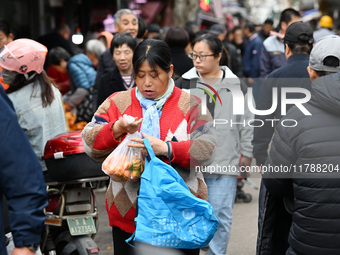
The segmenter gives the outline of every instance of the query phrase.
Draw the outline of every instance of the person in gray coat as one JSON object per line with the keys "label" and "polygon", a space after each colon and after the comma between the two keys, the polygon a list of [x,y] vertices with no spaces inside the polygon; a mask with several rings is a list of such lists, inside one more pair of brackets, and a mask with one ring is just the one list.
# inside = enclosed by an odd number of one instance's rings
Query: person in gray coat
{"label": "person in gray coat", "polygon": [[[250,123],[253,116],[246,104],[240,103],[242,97],[247,98],[247,96],[242,84],[239,79],[228,67],[219,65],[222,54],[222,43],[216,35],[208,34],[203,34],[197,38],[193,44],[193,51],[192,55],[194,67],[184,74],[176,82],[176,86],[186,89],[190,88],[190,94],[197,96],[204,102],[206,98],[206,105],[214,119],[214,126],[217,136],[217,142],[212,164],[194,170],[205,173],[205,181],[208,187],[208,202],[212,205],[220,224],[213,238],[210,242],[208,255],[214,255],[227,254],[227,247],[230,235],[233,214],[232,209],[234,204],[236,192],[237,180],[240,168],[244,170],[251,165],[253,148],[251,142],[253,138],[253,128]],[[202,91],[211,91],[215,94],[213,98],[207,98],[207,94]],[[243,114],[234,113],[242,107],[244,110]],[[206,109],[204,107],[202,111],[203,115]],[[235,90],[237,96],[241,97],[239,98],[234,95]]]}
{"label": "person in gray coat", "polygon": [[[286,209],[292,213],[292,222],[288,239],[289,247],[286,253],[288,255],[312,254],[325,255],[332,255],[339,254],[340,246],[340,199],[340,184],[339,180],[340,174],[340,138],[339,134],[340,122],[340,36],[331,35],[323,38],[314,46],[310,56],[308,71],[312,84],[311,98],[308,103],[302,105],[307,112],[303,112],[296,106],[292,107],[283,120],[288,119],[294,120],[298,123],[295,127],[289,128],[279,125],[276,130],[269,156],[263,169],[263,181],[269,193],[285,198]],[[275,168],[279,171],[269,171]]]}

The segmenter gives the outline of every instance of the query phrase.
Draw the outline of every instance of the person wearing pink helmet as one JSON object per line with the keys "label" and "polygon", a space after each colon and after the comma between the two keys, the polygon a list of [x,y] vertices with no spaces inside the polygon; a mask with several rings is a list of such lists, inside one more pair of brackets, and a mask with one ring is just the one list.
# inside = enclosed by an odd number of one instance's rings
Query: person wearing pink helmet
{"label": "person wearing pink helmet", "polygon": [[43,171],[47,170],[45,163],[41,158],[43,154],[45,145],[48,140],[61,133],[66,132],[66,127],[61,95],[58,89],[43,69],[47,52],[47,48],[43,45],[31,39],[17,39],[0,49],[0,65],[3,69],[3,76],[4,82],[10,86],[6,91],[14,106],[17,116],[20,125],[27,135],[35,153],[40,161]]}

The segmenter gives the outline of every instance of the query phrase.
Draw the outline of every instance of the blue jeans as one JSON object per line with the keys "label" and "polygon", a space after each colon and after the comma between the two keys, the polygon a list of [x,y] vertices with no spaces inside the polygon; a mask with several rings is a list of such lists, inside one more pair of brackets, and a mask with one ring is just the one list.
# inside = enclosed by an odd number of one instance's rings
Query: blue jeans
{"label": "blue jeans", "polygon": [[205,181],[208,187],[208,201],[212,206],[216,216],[220,223],[215,234],[213,238],[209,244],[209,255],[227,255],[227,247],[229,240],[231,228],[232,218],[232,210],[235,200],[236,189],[237,183],[237,176],[225,175],[212,175],[210,176],[206,176]]}

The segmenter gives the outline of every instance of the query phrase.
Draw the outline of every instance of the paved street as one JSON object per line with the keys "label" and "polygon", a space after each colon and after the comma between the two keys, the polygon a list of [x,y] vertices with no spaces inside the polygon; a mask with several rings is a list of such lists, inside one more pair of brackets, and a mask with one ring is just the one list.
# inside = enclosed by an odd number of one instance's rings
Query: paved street
{"label": "paved street", "polygon": [[[234,217],[231,234],[228,251],[228,255],[251,255],[255,254],[256,243],[257,227],[258,205],[257,207],[258,199],[258,192],[245,183],[244,191],[252,194],[253,198],[250,204],[239,201],[235,204],[233,212],[234,213]],[[113,247],[111,229],[108,224],[107,214],[105,208],[105,192],[96,192],[99,212],[99,230],[95,238],[96,242],[100,248],[101,255],[113,255],[112,245]],[[255,184],[259,186],[260,180],[257,178],[252,180]],[[208,253],[202,251],[200,255],[205,255]]]}

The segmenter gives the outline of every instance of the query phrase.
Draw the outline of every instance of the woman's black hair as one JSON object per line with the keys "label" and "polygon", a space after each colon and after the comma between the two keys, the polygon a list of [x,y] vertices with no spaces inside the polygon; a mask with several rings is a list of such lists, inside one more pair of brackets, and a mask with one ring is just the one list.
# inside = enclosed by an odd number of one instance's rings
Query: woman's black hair
{"label": "woman's black hair", "polygon": [[4,21],[5,20],[0,20],[0,31],[1,31],[8,37],[11,32],[11,30],[8,22]]}
{"label": "woman's black hair", "polygon": [[169,29],[166,35],[165,40],[169,46],[170,48],[177,47],[185,48],[188,45],[189,41],[189,36],[187,32],[184,28],[179,27],[175,27]]}
{"label": "woman's black hair", "polygon": [[60,65],[60,61],[63,60],[64,60],[67,62],[71,57],[71,55],[63,48],[59,46],[52,48],[48,53],[48,64],[51,65]]}
{"label": "woman's black hair", "polygon": [[[25,76],[22,74],[18,73],[18,75],[16,76],[14,81],[9,87],[6,91],[7,94],[11,94],[9,93],[19,90],[29,84],[34,82],[32,94],[33,95],[34,88],[39,85],[41,89],[41,93],[42,105],[44,107],[50,106],[54,99],[54,95],[52,87],[53,86],[57,87],[53,81],[49,78],[44,70],[40,74],[36,74],[36,76],[29,80],[26,80]],[[33,75],[36,71],[32,71],[28,73],[29,76]]]}
{"label": "woman's black hair", "polygon": [[168,73],[170,71],[171,61],[171,56],[170,49],[166,42],[162,40],[146,39],[141,42],[136,48],[133,57],[133,65],[134,73],[137,74],[141,65],[145,61],[147,61],[152,69],[156,69],[157,66]]}
{"label": "woman's black hair", "polygon": [[146,33],[145,33],[147,30],[147,25],[145,21],[142,17],[139,17],[138,20],[138,31],[137,38],[142,39],[144,39]]}
{"label": "woman's black hair", "polygon": [[115,34],[115,35],[111,42],[110,53],[113,54],[114,48],[118,48],[124,44],[127,44],[128,47],[132,49],[132,51],[134,51],[136,47],[137,43],[135,39],[132,37],[130,33],[124,32],[125,33]]}
{"label": "woman's black hair", "polygon": [[215,57],[218,57],[221,52],[222,54],[223,48],[223,47],[222,43],[219,38],[215,35],[208,33],[209,34],[204,34],[196,38],[194,42],[193,43],[193,48],[195,44],[202,41],[205,41],[208,45],[210,49],[213,53]]}
{"label": "woman's black hair", "polygon": [[246,29],[248,29],[250,33],[256,32],[255,31],[255,25],[253,23],[249,22],[247,22],[244,26],[243,28]]}

